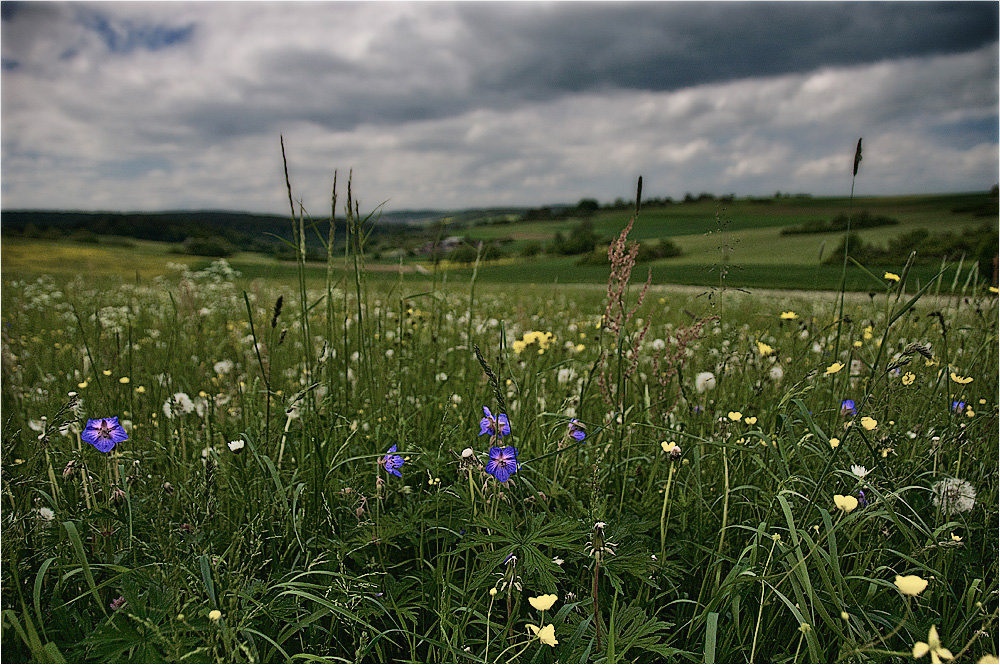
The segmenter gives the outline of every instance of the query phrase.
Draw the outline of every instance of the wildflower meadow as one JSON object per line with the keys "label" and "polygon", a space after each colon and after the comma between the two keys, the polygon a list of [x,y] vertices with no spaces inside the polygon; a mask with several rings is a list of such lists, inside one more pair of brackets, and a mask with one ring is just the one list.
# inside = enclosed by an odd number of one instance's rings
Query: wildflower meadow
{"label": "wildflower meadow", "polygon": [[[795,293],[669,287],[648,281],[629,235],[642,213],[623,214],[621,235],[610,245],[607,284],[517,286],[449,280],[444,272],[371,281],[364,267],[365,223],[349,199],[347,248],[337,254],[330,234],[326,280],[305,279],[300,243],[297,280],[246,279],[222,259],[149,279],[11,277],[2,284],[3,660],[12,662],[998,662],[998,307],[995,289],[909,283],[907,269],[871,275],[872,293]],[[311,232],[300,212],[292,212],[298,239]]]}

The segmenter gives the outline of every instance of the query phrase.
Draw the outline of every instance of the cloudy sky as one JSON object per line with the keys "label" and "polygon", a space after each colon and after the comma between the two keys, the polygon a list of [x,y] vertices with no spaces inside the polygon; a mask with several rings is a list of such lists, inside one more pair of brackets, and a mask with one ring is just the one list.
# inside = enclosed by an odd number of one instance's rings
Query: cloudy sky
{"label": "cloudy sky", "polygon": [[998,181],[998,3],[834,3],[822,2],[192,2],[2,2],[1,163],[2,208],[109,210],[228,209],[284,213],[288,210],[278,139],[283,133],[295,196],[316,216],[328,214],[332,172],[354,170],[354,187],[364,209],[447,208],[575,202],[584,196],[606,201],[634,194],[635,178],[644,175],[644,195],[682,197],[686,192],[746,195],[800,192],[832,196],[849,193],[854,146],[864,136],[864,158],[855,191],[863,195],[984,190]]}

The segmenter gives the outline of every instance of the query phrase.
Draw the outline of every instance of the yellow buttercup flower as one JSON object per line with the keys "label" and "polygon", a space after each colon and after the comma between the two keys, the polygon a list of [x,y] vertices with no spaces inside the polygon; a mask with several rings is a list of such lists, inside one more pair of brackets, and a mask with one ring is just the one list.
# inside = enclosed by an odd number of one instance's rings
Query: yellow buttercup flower
{"label": "yellow buttercup flower", "polygon": [[882,278],[895,282],[900,282],[900,276],[894,273],[890,272],[885,272]]}
{"label": "yellow buttercup flower", "polygon": [[916,575],[898,576],[895,577],[895,585],[903,595],[913,596],[915,597],[925,590],[928,584],[928,581]]}
{"label": "yellow buttercup flower", "polygon": [[222,617],[222,612],[216,609],[209,612],[208,618],[212,621],[215,622],[219,621]]}
{"label": "yellow buttercup flower", "polygon": [[829,439],[829,443],[831,447],[831,448],[837,448],[840,444],[840,440],[837,438],[833,437]]}
{"label": "yellow buttercup flower", "polygon": [[757,418],[754,416],[751,416],[744,418],[744,422],[749,425],[753,425],[757,423]]}
{"label": "yellow buttercup flower", "polygon": [[997,288],[999,287],[990,286],[988,290],[992,293],[997,294],[995,293],[1000,293],[1000,289]]}
{"label": "yellow buttercup flower", "polygon": [[550,609],[557,599],[557,594],[544,594],[537,597],[529,597],[529,602],[531,606],[537,610],[542,611]]}
{"label": "yellow buttercup flower", "polygon": [[964,377],[960,376],[953,372],[951,372],[950,377],[953,382],[964,385],[970,383],[974,380],[972,377]]}
{"label": "yellow buttercup flower", "polygon": [[793,320],[798,318],[798,315],[793,311],[781,312],[780,319],[787,320]]}
{"label": "yellow buttercup flower", "polygon": [[861,425],[865,430],[870,431],[876,429],[878,423],[875,419],[866,416],[861,418]]}
{"label": "yellow buttercup flower", "polygon": [[836,508],[845,512],[846,513],[850,513],[858,507],[858,501],[856,497],[849,495],[846,496],[837,494],[839,495],[834,495],[834,501]]}
{"label": "yellow buttercup flower", "polygon": [[941,646],[939,636],[936,630],[936,626],[932,625],[929,631],[927,642],[917,642],[914,646],[912,652],[914,658],[921,658],[929,653],[931,657],[931,662],[937,665],[941,664],[941,659],[952,660],[953,656],[949,650]]}
{"label": "yellow buttercup flower", "polygon": [[908,386],[913,384],[915,380],[915,375],[911,372],[907,372],[902,376],[901,380],[904,385]]}
{"label": "yellow buttercup flower", "polygon": [[742,413],[737,411],[731,411],[728,413],[728,417],[732,422],[737,422],[742,419]]}
{"label": "yellow buttercup flower", "polygon": [[559,643],[555,636],[554,626],[553,624],[549,624],[541,628],[532,624],[527,624],[528,629],[532,631],[539,639],[543,643],[553,647]]}
{"label": "yellow buttercup flower", "polygon": [[761,356],[768,356],[774,354],[774,349],[769,345],[765,343],[758,341],[757,344],[758,350]]}
{"label": "yellow buttercup flower", "polygon": [[845,365],[839,362],[835,362],[826,368],[826,375],[831,375],[836,373],[842,370]]}
{"label": "yellow buttercup flower", "polygon": [[123,384],[127,384],[131,381],[129,377],[122,377],[119,379],[119,383]]}

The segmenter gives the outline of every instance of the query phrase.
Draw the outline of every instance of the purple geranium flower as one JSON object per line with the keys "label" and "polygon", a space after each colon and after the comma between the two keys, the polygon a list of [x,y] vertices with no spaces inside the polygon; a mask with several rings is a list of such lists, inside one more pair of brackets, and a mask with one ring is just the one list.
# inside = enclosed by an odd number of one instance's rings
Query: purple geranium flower
{"label": "purple geranium flower", "polygon": [[576,419],[571,419],[569,423],[569,435],[577,441],[583,441],[586,435],[585,429],[585,425]]}
{"label": "purple geranium flower", "polygon": [[123,427],[119,423],[116,417],[97,419],[89,419],[86,426],[81,435],[82,440],[93,445],[101,452],[106,453],[110,452],[116,444],[126,440],[129,438]]}
{"label": "purple geranium flower", "polygon": [[844,416],[851,414],[856,414],[856,409],[854,401],[850,399],[842,400],[841,409],[841,415]]}
{"label": "purple geranium flower", "polygon": [[517,472],[519,465],[516,458],[517,454],[517,449],[513,447],[491,447],[489,454],[489,460],[485,468],[486,472],[491,474],[500,482],[505,483],[512,474]]}
{"label": "purple geranium flower", "polygon": [[393,445],[387,452],[383,460],[383,464],[387,472],[401,478],[402,474],[399,470],[404,463],[404,459],[399,455],[394,454],[397,450],[397,446]]}
{"label": "purple geranium flower", "polygon": [[488,434],[492,436],[501,436],[509,435],[511,432],[507,415],[503,414],[493,415],[487,406],[483,407],[485,417],[480,421],[481,430],[479,435]]}

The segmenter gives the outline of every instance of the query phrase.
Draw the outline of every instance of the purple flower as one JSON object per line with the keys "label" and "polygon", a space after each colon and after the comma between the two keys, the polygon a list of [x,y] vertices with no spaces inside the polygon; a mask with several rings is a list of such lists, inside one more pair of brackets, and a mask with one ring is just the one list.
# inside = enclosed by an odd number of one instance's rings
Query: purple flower
{"label": "purple flower", "polygon": [[841,408],[841,415],[844,416],[851,414],[856,414],[855,401],[848,399],[842,401]]}
{"label": "purple flower", "polygon": [[386,456],[384,457],[383,464],[387,472],[401,478],[402,474],[399,470],[404,463],[404,459],[401,456],[394,454],[397,450],[397,446],[393,445],[387,452]]}
{"label": "purple flower", "polygon": [[964,401],[953,401],[952,410],[960,414],[964,410],[966,405]]}
{"label": "purple flower", "polygon": [[484,406],[483,409],[485,416],[480,422],[481,430],[479,435],[488,434],[491,436],[500,436],[509,435],[511,432],[507,415],[503,414],[493,415],[488,407]]}
{"label": "purple flower", "polygon": [[489,460],[485,468],[486,472],[491,474],[500,482],[505,483],[513,473],[517,472],[519,465],[516,458],[517,454],[517,449],[513,447],[490,447]]}
{"label": "purple flower", "polygon": [[82,440],[93,445],[102,453],[109,453],[115,445],[129,438],[123,427],[119,423],[116,417],[97,419],[89,419],[86,426],[81,435]]}
{"label": "purple flower", "polygon": [[110,609],[113,611],[118,611],[121,607],[125,605],[125,601],[124,597],[120,596],[113,600],[110,604]]}
{"label": "purple flower", "polygon": [[858,490],[858,497],[859,507],[863,508],[867,506],[868,504],[867,500],[863,491],[864,490]]}
{"label": "purple flower", "polygon": [[583,441],[586,435],[585,429],[585,425],[576,419],[571,419],[569,423],[569,435],[577,441]]}

